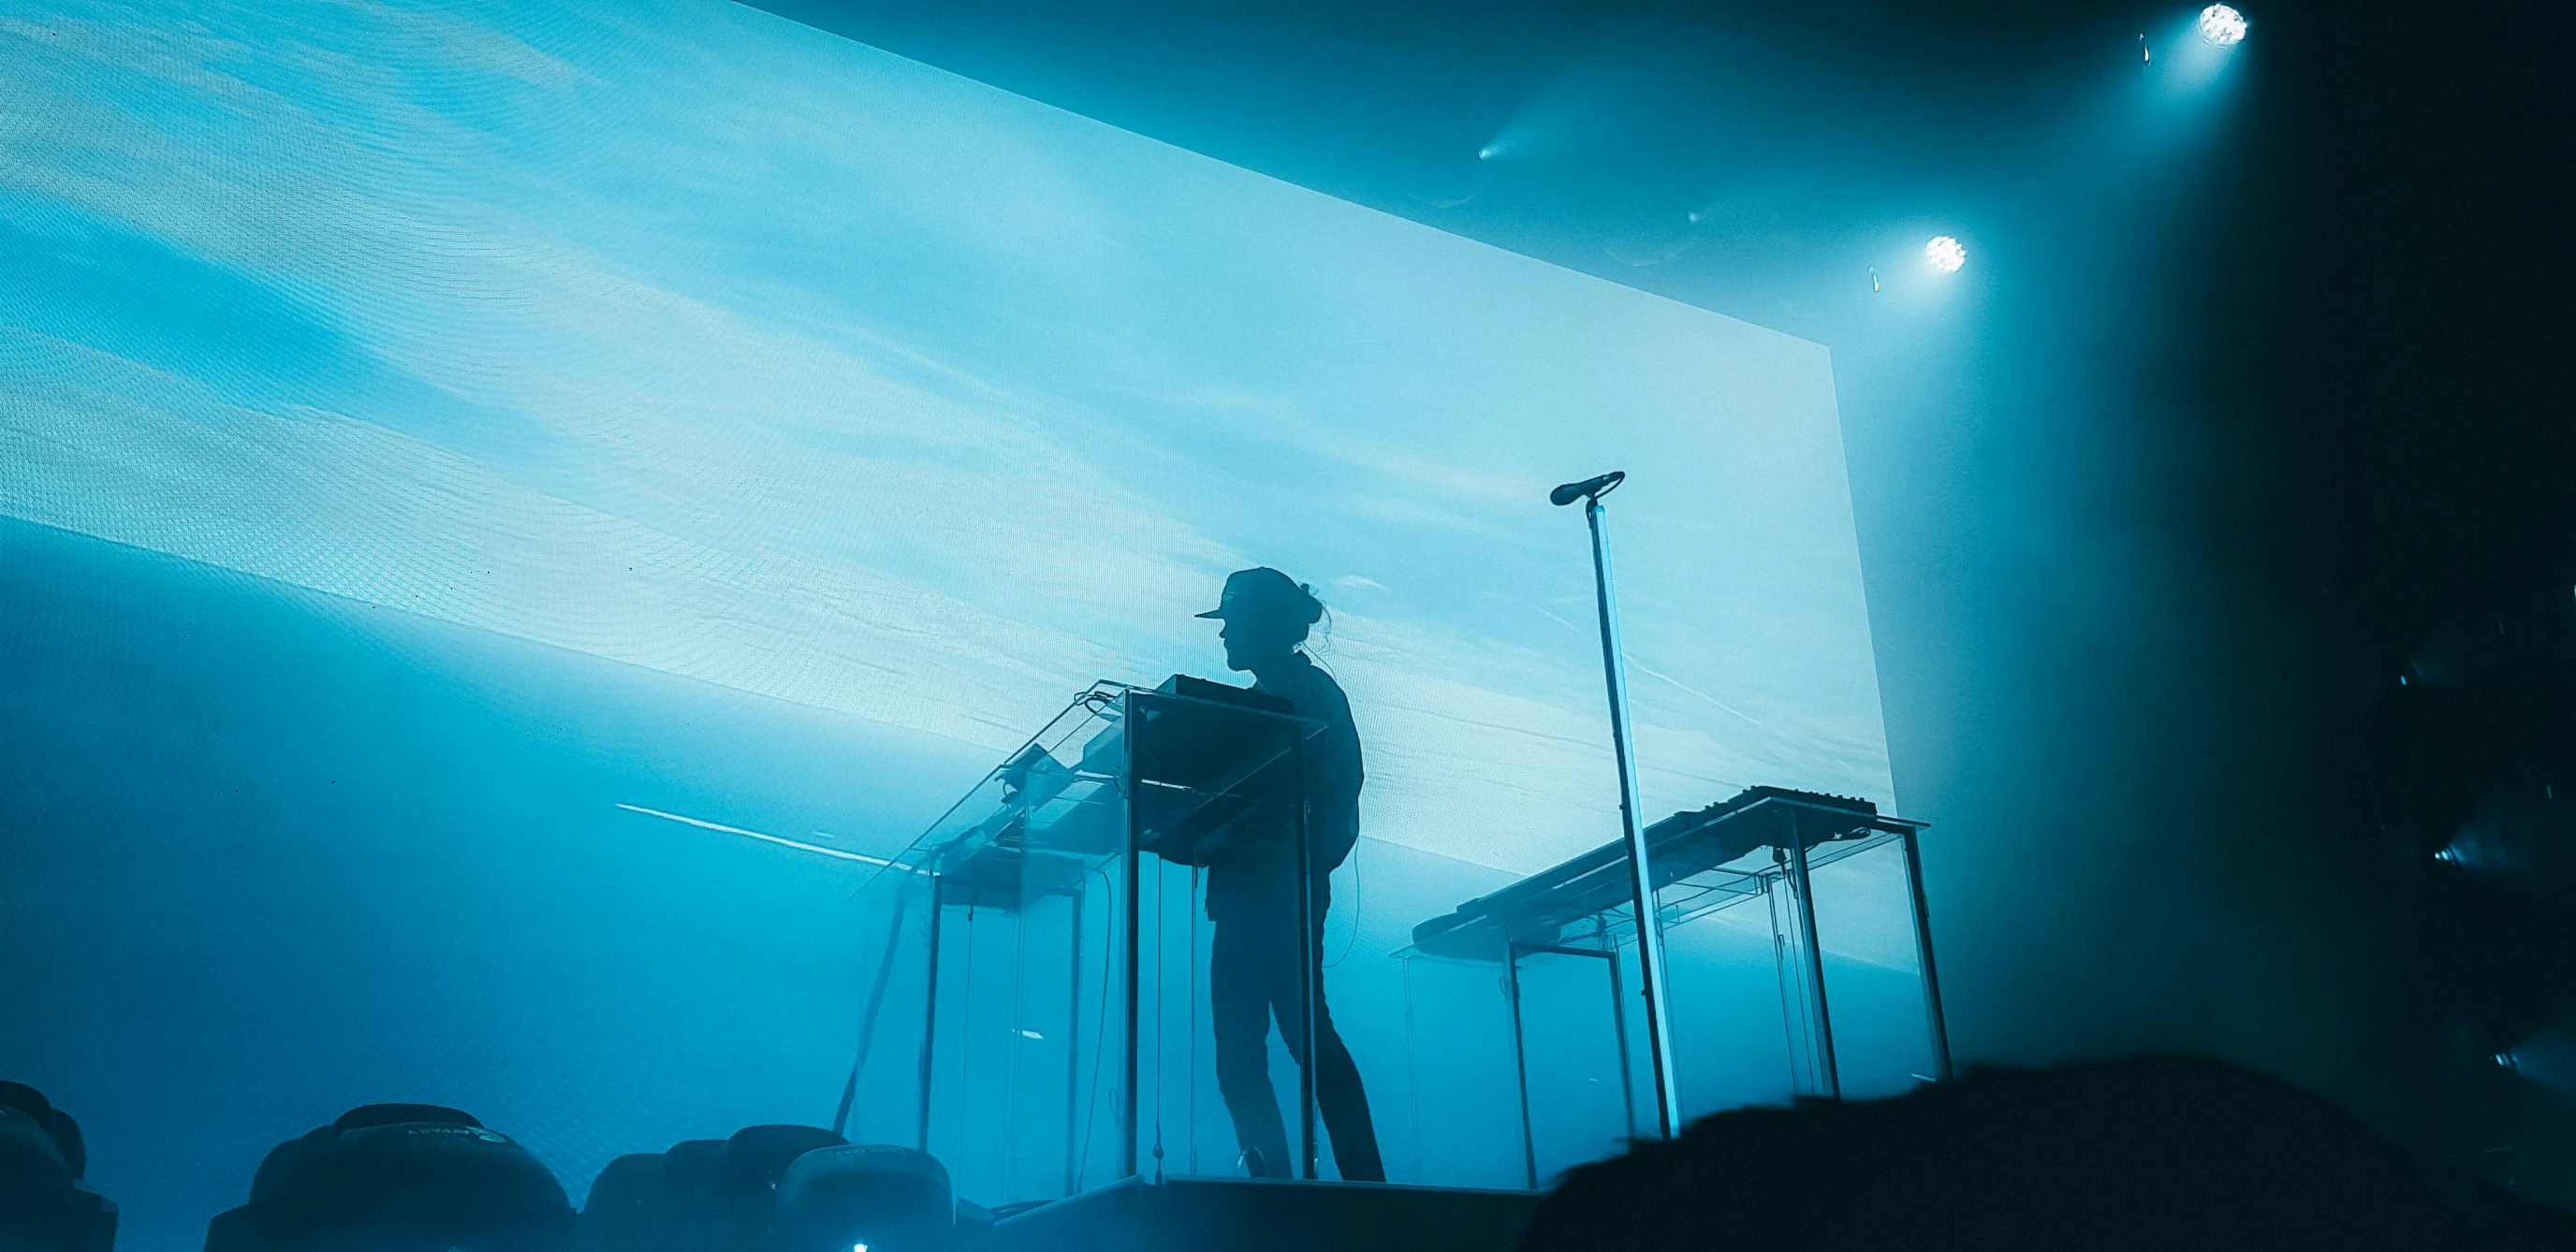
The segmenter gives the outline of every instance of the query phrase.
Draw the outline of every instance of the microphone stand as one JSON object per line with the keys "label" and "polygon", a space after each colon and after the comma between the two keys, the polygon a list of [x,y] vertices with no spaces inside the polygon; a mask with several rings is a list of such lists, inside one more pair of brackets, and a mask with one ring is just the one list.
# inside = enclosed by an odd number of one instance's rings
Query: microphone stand
{"label": "microphone stand", "polygon": [[1587,481],[1558,487],[1550,499],[1559,506],[1583,499],[1591,540],[1600,631],[1613,744],[1619,774],[1621,810],[1638,931],[1639,953],[1648,1038],[1660,1130],[1665,1139],[1675,1139],[1682,1131],[1669,1028],[1665,954],[1660,917],[1656,908],[1644,826],[1638,808],[1640,800],[1630,723],[1628,697],[1603,508],[1600,498],[1624,482],[1624,472],[1616,471]]}

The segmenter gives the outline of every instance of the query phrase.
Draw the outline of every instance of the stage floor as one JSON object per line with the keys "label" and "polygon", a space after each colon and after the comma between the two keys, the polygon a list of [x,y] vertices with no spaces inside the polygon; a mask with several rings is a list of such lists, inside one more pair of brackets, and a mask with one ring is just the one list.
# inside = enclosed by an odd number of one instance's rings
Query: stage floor
{"label": "stage floor", "polygon": [[1542,1196],[1536,1192],[1299,1180],[1180,1178],[1158,1183],[1130,1179],[1013,1215],[996,1224],[991,1245],[1000,1252],[1284,1252],[1505,1252],[1514,1245]]}

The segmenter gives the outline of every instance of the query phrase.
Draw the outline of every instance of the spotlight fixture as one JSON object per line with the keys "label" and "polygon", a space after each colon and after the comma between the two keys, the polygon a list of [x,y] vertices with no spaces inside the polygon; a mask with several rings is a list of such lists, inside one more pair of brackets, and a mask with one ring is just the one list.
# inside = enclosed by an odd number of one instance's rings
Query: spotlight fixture
{"label": "spotlight fixture", "polygon": [[1961,269],[1967,258],[1967,251],[1957,239],[1946,235],[1933,238],[1925,246],[1924,253],[1927,261],[1934,269],[1946,273],[1953,273]]}
{"label": "spotlight fixture", "polygon": [[2210,44],[2221,47],[2230,47],[2242,41],[2247,34],[2248,21],[2239,11],[2225,4],[2211,4],[2200,12],[2198,26],[2203,38]]}

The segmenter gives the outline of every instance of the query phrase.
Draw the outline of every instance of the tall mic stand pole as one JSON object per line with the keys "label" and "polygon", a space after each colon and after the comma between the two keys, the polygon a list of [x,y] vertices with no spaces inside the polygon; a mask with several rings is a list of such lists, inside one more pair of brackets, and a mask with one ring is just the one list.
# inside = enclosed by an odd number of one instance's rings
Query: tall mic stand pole
{"label": "tall mic stand pole", "polygon": [[1598,478],[1557,488],[1551,499],[1560,506],[1582,498],[1590,533],[1604,667],[1614,751],[1619,774],[1621,809],[1636,919],[1648,1039],[1660,1130],[1665,1139],[1677,1138],[1681,1130],[1676,1079],[1670,1039],[1665,955],[1660,917],[1656,907],[1644,826],[1638,808],[1640,801],[1629,714],[1629,703],[1601,496],[1621,485],[1626,475],[1616,471]]}

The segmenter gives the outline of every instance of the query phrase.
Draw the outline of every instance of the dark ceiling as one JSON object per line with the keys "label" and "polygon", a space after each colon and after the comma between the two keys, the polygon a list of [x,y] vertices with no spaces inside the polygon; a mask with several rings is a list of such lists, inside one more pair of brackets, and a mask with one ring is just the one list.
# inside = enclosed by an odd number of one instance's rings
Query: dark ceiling
{"label": "dark ceiling", "polygon": [[[837,0],[764,0],[762,8],[1167,142],[1523,253],[1769,324],[1799,321],[1816,290],[1865,284],[1867,264],[1851,238],[1887,216],[1950,212],[2018,174],[2048,131],[2052,110],[2104,83],[2136,77],[2140,15],[2171,25],[2160,8],[1989,3],[1975,8],[1832,2],[1798,7],[1623,4],[1054,4],[1004,0],[904,7]],[[1480,162],[1479,149],[1515,129],[1537,132],[1530,142]]]}

